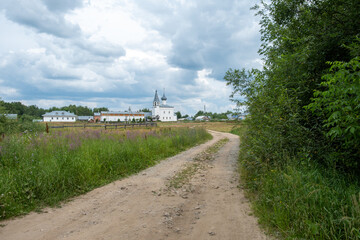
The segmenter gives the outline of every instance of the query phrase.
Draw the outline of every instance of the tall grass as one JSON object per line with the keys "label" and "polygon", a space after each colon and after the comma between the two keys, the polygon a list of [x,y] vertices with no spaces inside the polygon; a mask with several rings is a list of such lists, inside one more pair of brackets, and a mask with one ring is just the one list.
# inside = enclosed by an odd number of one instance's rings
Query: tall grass
{"label": "tall grass", "polygon": [[[241,152],[239,157],[242,182],[252,202],[254,210],[260,221],[271,232],[279,238],[292,239],[360,239],[360,186],[358,181],[338,172],[333,169],[327,168],[313,161],[309,155],[305,155],[296,159],[291,159],[285,155],[277,160],[282,164],[274,164],[258,159],[252,150],[253,146],[249,144],[249,140],[242,136]],[[245,131],[236,131],[241,134]]]}
{"label": "tall grass", "polygon": [[143,130],[123,131],[111,131],[87,129],[83,131],[55,131],[49,134],[37,133],[18,134],[6,138],[0,145],[0,220],[25,213],[49,205],[54,205],[65,199],[88,191],[94,188],[137,172],[155,164],[162,159],[177,153],[196,144],[211,138],[205,129],[193,128],[178,128],[174,129]]}

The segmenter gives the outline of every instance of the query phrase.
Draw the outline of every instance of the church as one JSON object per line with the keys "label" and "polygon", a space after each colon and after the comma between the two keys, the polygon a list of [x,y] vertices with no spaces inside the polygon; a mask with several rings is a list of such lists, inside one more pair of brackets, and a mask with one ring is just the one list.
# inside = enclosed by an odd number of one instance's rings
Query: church
{"label": "church", "polygon": [[167,99],[165,95],[165,90],[161,99],[162,100],[161,104],[158,96],[157,89],[155,92],[155,95],[153,103],[152,114],[152,118],[158,120],[165,122],[172,121],[177,121],[177,117],[174,113],[174,107],[166,104]]}

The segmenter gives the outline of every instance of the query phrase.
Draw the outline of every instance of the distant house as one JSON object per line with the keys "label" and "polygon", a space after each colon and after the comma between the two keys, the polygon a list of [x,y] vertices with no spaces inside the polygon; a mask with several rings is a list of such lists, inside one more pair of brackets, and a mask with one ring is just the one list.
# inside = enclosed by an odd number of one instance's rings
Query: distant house
{"label": "distant house", "polygon": [[191,117],[188,117],[184,118],[179,118],[178,121],[191,121],[194,119]]}
{"label": "distant house", "polygon": [[101,113],[97,112],[99,113],[94,113],[94,117],[93,118],[95,122],[100,122],[101,120]]}
{"label": "distant house", "polygon": [[94,116],[78,116],[77,119],[79,121],[94,122]]}
{"label": "distant house", "polygon": [[239,115],[235,114],[227,114],[228,119],[231,120],[244,120],[246,116],[246,115],[237,114]]}
{"label": "distant house", "polygon": [[77,115],[74,114],[66,111],[54,111],[46,113],[43,115],[43,121],[46,122],[75,122],[77,118]]}
{"label": "distant house", "polygon": [[209,121],[210,119],[210,117],[206,116],[199,116],[195,118],[195,121]]}

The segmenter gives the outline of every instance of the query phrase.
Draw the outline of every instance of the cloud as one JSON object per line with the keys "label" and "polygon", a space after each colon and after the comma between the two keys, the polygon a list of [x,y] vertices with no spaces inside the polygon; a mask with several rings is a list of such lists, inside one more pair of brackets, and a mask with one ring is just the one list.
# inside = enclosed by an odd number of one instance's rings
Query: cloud
{"label": "cloud", "polygon": [[115,58],[120,57],[125,55],[125,50],[121,46],[113,44],[104,39],[101,41],[92,41],[76,40],[75,45],[83,50],[87,51],[93,55],[96,56],[106,58],[110,58],[108,57]]}
{"label": "cloud", "polygon": [[170,65],[196,71],[205,68],[209,68],[213,69],[212,75],[220,79],[229,67],[239,66],[250,67],[262,67],[258,64],[252,61],[258,57],[256,50],[251,52],[248,49],[258,49],[260,45],[259,26],[253,12],[249,10],[253,3],[250,1],[240,1],[226,0],[219,2],[214,0],[206,1],[187,1],[145,1],[149,4],[142,2],[138,2],[138,5],[151,11],[158,15],[152,18],[157,19],[152,26],[160,31],[164,36],[168,36],[171,40],[171,49],[167,59]]}
{"label": "cloud", "polygon": [[18,91],[18,89],[6,86],[4,83],[4,82],[5,81],[0,79],[0,96],[13,97],[15,96],[16,97],[20,95]]}
{"label": "cloud", "polygon": [[50,11],[57,12],[66,12],[73,9],[78,8],[83,6],[83,0],[63,0],[59,1],[49,0],[42,0],[42,1]]}
{"label": "cloud", "polygon": [[[19,24],[24,25],[30,27],[34,29],[38,32],[53,35],[57,37],[64,38],[71,38],[75,36],[80,36],[81,31],[78,25],[71,23],[65,19],[64,14],[67,10],[74,9],[69,6],[78,6],[78,4],[74,5],[68,4],[69,1],[64,1],[64,3],[60,3],[56,4],[55,2],[63,2],[61,1],[43,1],[29,0],[25,1],[19,0],[5,0],[0,6],[5,9],[5,13],[7,18]],[[62,11],[51,11],[57,4]],[[75,4],[80,1],[74,1]]]}
{"label": "cloud", "polygon": [[119,0],[65,0],[61,1],[45,0],[2,0],[0,4],[0,27],[6,31],[9,39],[0,39],[0,96],[6,100],[22,101],[46,107],[52,104],[59,106],[66,104],[81,104],[91,106],[105,106],[117,110],[125,109],[129,106],[136,108],[151,107],[154,91],[165,88],[169,104],[173,105],[184,114],[194,114],[206,105],[208,111],[214,112],[230,110],[235,106],[228,100],[231,90],[222,79],[228,68],[261,67],[261,61],[257,53],[260,44],[257,20],[249,9],[253,1],[227,0],[220,1],[160,0],[141,0],[137,1]]}

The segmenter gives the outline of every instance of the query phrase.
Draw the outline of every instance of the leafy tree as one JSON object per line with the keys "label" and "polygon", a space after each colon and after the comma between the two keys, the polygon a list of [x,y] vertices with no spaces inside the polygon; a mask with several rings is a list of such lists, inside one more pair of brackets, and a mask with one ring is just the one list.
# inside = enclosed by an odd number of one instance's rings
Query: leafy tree
{"label": "leafy tree", "polygon": [[175,112],[175,113],[177,117],[177,119],[181,118],[182,116],[180,112],[181,111],[179,111]]}
{"label": "leafy tree", "polygon": [[151,112],[151,110],[147,108],[143,108],[143,109],[138,110],[141,112]]}
{"label": "leafy tree", "polygon": [[93,113],[98,112],[105,111],[109,111],[109,109],[105,107],[98,107],[100,108],[95,108],[93,109]]}
{"label": "leafy tree", "polygon": [[343,164],[349,167],[357,167],[360,163],[357,161],[350,161],[360,155],[360,81],[360,57],[356,57],[348,62],[335,62],[331,63],[330,73],[323,76],[324,81],[320,84],[326,89],[320,90],[316,90],[314,94],[313,102],[309,104],[306,108],[311,110],[315,115],[323,119],[323,126],[325,134],[334,143],[341,146],[340,151],[353,155],[343,159]]}
{"label": "leafy tree", "polygon": [[[5,116],[6,112],[6,109],[4,105],[4,101],[1,100],[1,97],[0,100],[0,134],[4,133],[6,128],[6,124],[7,120]],[[0,137],[1,139],[1,135]]]}
{"label": "leafy tree", "polygon": [[3,100],[2,101],[0,97],[0,114],[3,115],[6,113],[5,103]]}
{"label": "leafy tree", "polygon": [[200,110],[200,111],[197,112],[194,116],[195,119],[196,117],[205,115],[205,113],[204,112]]}

